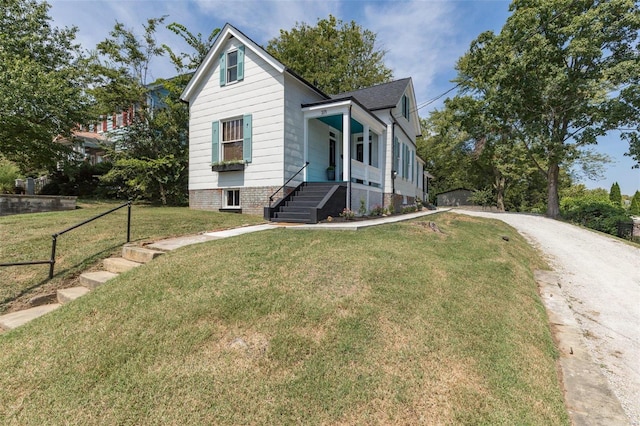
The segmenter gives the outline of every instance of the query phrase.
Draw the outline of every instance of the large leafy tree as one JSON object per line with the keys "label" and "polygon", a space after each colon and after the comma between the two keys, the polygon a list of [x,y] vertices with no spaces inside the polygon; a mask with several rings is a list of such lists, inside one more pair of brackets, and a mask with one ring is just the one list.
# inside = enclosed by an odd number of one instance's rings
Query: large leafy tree
{"label": "large leafy tree", "polygon": [[346,23],[330,15],[328,19],[319,19],[315,27],[304,23],[299,23],[290,30],[280,30],[280,35],[268,42],[267,51],[293,70],[325,92],[332,94],[355,90],[389,81],[392,77],[392,71],[384,65],[384,52],[375,46],[376,34],[362,27],[353,21]]}
{"label": "large leafy tree", "polygon": [[[178,97],[190,79],[191,73],[200,63],[210,48],[218,29],[214,29],[205,41],[200,34],[194,35],[181,25],[174,23],[167,27],[181,37],[193,48],[194,53],[174,53],[168,45],[157,45],[155,37],[158,26],[163,24],[165,17],[147,19],[142,37],[136,36],[133,30],[117,23],[107,39],[98,44],[94,67],[98,83],[94,91],[104,114],[137,105],[136,121],[124,131],[117,135],[117,143],[111,153],[115,165],[101,180],[110,187],[118,191],[118,195],[148,199],[166,204],[182,204],[186,202],[187,173],[188,169],[188,108]],[[146,81],[151,60],[168,53],[177,73],[175,77],[168,79],[159,79],[148,85]],[[151,98],[155,106],[151,108]]]}
{"label": "large leafy tree", "polygon": [[76,28],[60,29],[52,26],[48,13],[49,5],[32,0],[3,0],[0,18],[0,154],[14,161],[26,172],[54,166],[66,151],[62,145],[54,142],[54,138],[59,135],[69,135],[75,125],[86,121],[89,99],[86,94],[86,64],[81,49],[75,42]]}
{"label": "large leafy tree", "polygon": [[529,158],[547,181],[547,216],[557,217],[559,213],[558,191],[562,167],[567,168],[579,157],[582,146],[596,143],[598,138],[611,130],[623,128],[625,137],[631,142],[631,155],[638,140],[637,130],[640,119],[640,92],[638,84],[640,77],[640,59],[638,49],[638,31],[640,27],[640,13],[638,5],[631,0],[515,0],[510,8],[513,12],[499,34],[488,32],[481,34],[472,44],[469,52],[459,60],[457,67],[459,74],[457,81],[462,88],[485,103],[485,110],[501,125],[500,133],[509,133],[525,144]]}

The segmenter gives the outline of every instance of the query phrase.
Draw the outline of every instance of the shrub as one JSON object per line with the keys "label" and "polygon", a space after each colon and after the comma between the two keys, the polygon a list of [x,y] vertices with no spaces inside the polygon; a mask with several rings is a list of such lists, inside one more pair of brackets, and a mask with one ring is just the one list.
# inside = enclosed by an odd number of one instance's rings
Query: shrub
{"label": "shrub", "polygon": [[631,203],[629,209],[629,214],[632,215],[636,216],[640,216],[640,191],[636,191],[633,197],[632,198]]}
{"label": "shrub", "polygon": [[19,169],[12,161],[6,160],[0,158],[0,193],[13,193],[15,186],[15,180],[20,177]]}
{"label": "shrub", "polygon": [[342,217],[346,220],[353,220],[355,216],[355,212],[347,208],[346,208],[340,213],[340,217]]}
{"label": "shrub", "polygon": [[617,226],[618,222],[628,222],[630,218],[622,207],[605,200],[589,197],[569,197],[562,199],[560,207],[562,217],[569,221],[603,232],[613,235],[617,235]]}
{"label": "shrub", "polygon": [[366,210],[367,212],[366,206],[366,202],[364,198],[362,196],[360,199],[360,206],[358,212],[359,215],[362,216],[366,215]]}
{"label": "shrub", "polygon": [[381,216],[385,213],[385,209],[381,206],[376,204],[370,212],[370,215],[373,216]]}
{"label": "shrub", "polygon": [[474,191],[469,198],[470,201],[477,205],[485,207],[494,204],[494,196],[492,191],[490,188],[486,188],[486,189]]}
{"label": "shrub", "polygon": [[411,206],[407,206],[403,207],[402,212],[403,214],[412,213],[410,212],[415,212],[417,209],[418,208],[414,205],[409,205]]}

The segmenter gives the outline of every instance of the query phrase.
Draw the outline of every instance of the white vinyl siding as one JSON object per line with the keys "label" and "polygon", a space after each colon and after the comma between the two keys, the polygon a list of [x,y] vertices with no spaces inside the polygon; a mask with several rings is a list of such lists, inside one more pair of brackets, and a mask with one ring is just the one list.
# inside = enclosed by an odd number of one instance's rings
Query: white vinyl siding
{"label": "white vinyl siding", "polygon": [[[210,189],[221,187],[274,186],[282,185],[284,122],[283,112],[284,104],[283,76],[250,49],[245,49],[244,60],[244,79],[242,83],[220,86],[218,79],[221,69],[219,61],[211,70],[208,77],[194,93],[190,101],[189,190]],[[213,157],[212,122],[242,117],[245,125],[249,113],[251,117],[251,132],[243,131],[244,140],[250,135],[250,150],[243,148],[244,160],[250,163],[243,172],[219,173],[210,171]],[[242,46],[237,39],[231,39],[223,48],[224,53]]]}

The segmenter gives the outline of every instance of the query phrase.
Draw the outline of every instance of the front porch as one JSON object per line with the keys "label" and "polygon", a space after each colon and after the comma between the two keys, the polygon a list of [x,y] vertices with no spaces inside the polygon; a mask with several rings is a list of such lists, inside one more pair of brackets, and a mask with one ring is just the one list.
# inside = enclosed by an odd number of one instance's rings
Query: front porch
{"label": "front porch", "polygon": [[382,202],[382,193],[384,186],[384,161],[386,130],[386,125],[352,98],[327,101],[303,106],[304,120],[304,156],[309,165],[304,174],[304,182],[343,182],[347,187],[345,205],[356,211],[360,208],[361,199],[365,200],[367,212]]}

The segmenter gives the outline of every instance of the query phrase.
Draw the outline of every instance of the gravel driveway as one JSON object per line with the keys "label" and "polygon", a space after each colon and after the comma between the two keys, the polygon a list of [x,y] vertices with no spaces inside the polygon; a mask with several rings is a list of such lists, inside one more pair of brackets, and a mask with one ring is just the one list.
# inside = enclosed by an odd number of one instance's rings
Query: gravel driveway
{"label": "gravel driveway", "polygon": [[611,388],[634,426],[640,426],[640,249],[623,243],[616,239],[575,226],[543,217],[530,215],[455,210],[459,213],[502,220],[516,229],[532,244],[544,253],[550,266],[561,276],[562,290],[583,332],[584,339],[594,361],[599,365]]}

